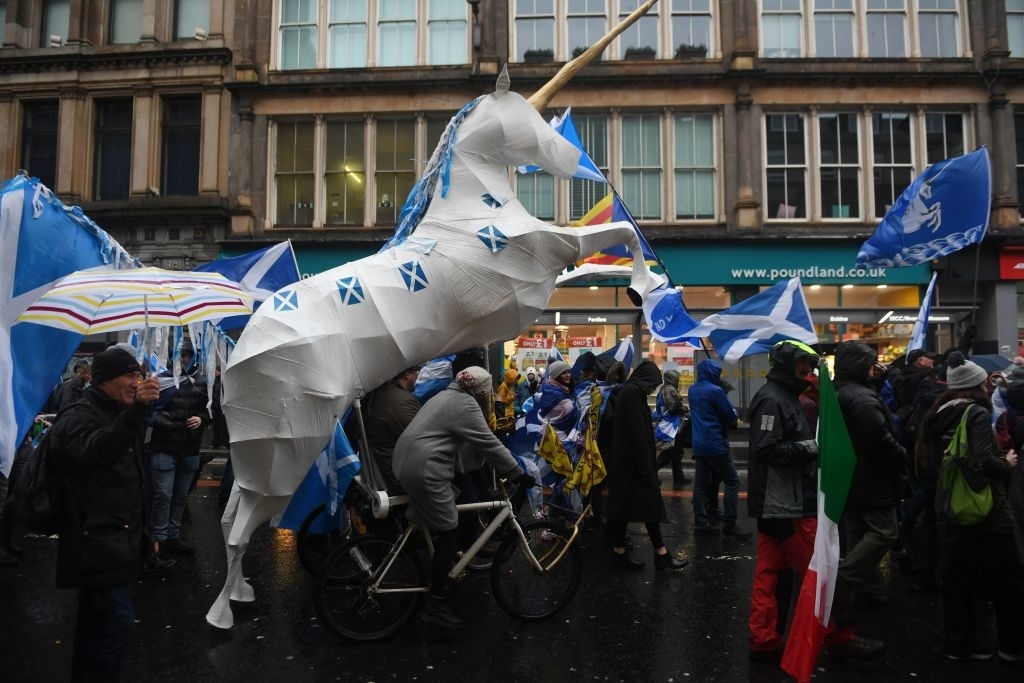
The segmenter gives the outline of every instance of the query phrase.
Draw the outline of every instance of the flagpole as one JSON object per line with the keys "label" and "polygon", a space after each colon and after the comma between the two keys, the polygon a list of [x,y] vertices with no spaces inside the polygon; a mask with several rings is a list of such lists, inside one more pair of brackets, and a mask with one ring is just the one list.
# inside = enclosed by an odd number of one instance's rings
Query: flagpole
{"label": "flagpole", "polygon": [[975,258],[972,297],[971,325],[976,323],[977,304],[977,293],[979,277],[980,249],[980,241],[975,244]]}

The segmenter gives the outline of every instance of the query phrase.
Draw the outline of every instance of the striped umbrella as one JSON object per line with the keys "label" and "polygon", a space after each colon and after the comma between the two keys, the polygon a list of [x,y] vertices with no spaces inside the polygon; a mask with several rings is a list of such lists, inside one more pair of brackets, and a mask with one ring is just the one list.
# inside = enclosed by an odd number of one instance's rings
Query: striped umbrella
{"label": "striped umbrella", "polygon": [[166,270],[154,267],[123,270],[103,266],[71,273],[24,311],[17,321],[31,322],[85,334],[165,326],[177,326],[234,315],[251,314],[253,298],[239,286],[218,273]]}

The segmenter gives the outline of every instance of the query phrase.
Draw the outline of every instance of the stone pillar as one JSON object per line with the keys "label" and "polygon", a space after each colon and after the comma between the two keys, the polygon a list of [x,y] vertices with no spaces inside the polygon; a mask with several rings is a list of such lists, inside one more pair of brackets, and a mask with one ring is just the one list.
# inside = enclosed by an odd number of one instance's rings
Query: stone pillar
{"label": "stone pillar", "polygon": [[735,104],[736,128],[737,132],[735,154],[737,173],[736,200],[733,219],[736,229],[743,230],[760,229],[762,221],[761,204],[757,198],[758,194],[754,190],[754,181],[761,176],[753,172],[756,141],[753,132],[755,124],[752,111],[752,99],[749,83],[743,80],[737,89]]}
{"label": "stone pillar", "polygon": [[148,187],[159,185],[159,173],[152,160],[158,158],[156,151],[160,143],[159,124],[159,113],[154,105],[153,89],[149,86],[138,86],[134,89],[132,146],[129,197],[148,196]]}
{"label": "stone pillar", "polygon": [[202,124],[201,128],[199,194],[219,194],[218,180],[219,176],[220,160],[219,148],[221,137],[222,124],[221,107],[222,94],[220,86],[206,86],[202,95],[201,116]]}
{"label": "stone pillar", "polygon": [[1000,83],[993,83],[990,88],[988,104],[992,135],[992,143],[989,148],[992,167],[993,201],[990,225],[998,229],[1018,229],[1020,221],[1019,208],[1020,199],[1017,195],[1016,176],[1016,151],[1013,112],[1004,88]]}
{"label": "stone pillar", "polygon": [[238,125],[237,136],[229,152],[229,192],[237,198],[231,209],[230,237],[249,237],[253,236],[254,222],[252,191],[253,145],[253,121],[254,117],[251,97],[241,97],[238,106]]}
{"label": "stone pillar", "polygon": [[17,118],[17,112],[19,108],[15,103],[12,91],[0,91],[0,128],[10,132],[6,135],[0,136],[0,177],[7,178],[13,177],[18,170],[20,165],[15,155],[16,147],[16,137],[13,132],[19,130]]}
{"label": "stone pillar", "polygon": [[158,9],[158,5],[164,5],[157,0],[143,0],[140,38],[140,42],[145,43],[153,43],[158,42],[161,36],[165,40],[169,40],[174,31],[164,26],[164,35],[160,36],[157,32],[159,23],[157,19]]}
{"label": "stone pillar", "polygon": [[87,152],[93,146],[83,143],[83,137],[87,140],[93,138],[93,117],[89,111],[85,90],[78,88],[67,88],[60,92],[58,137],[57,144],[58,155],[56,171],[55,190],[65,203],[72,204],[92,195],[87,184],[92,175]]}

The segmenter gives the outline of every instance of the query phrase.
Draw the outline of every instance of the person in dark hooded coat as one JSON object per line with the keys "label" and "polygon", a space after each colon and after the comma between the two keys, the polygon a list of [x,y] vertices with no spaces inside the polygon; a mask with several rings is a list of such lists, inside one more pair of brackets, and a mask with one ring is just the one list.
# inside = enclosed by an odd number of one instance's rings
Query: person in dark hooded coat
{"label": "person in dark hooded coat", "polygon": [[615,567],[640,570],[645,564],[628,556],[625,546],[627,522],[644,522],[655,553],[655,569],[681,569],[689,563],[668,553],[661,538],[660,523],[666,515],[656,468],[656,451],[647,398],[662,382],[662,373],[652,361],[644,359],[618,391],[612,425],[612,449],[605,463],[609,469],[606,536],[612,544],[612,557]]}
{"label": "person in dark hooded coat", "polygon": [[847,551],[838,571],[848,583],[856,603],[862,606],[880,606],[888,603],[879,567],[881,561],[898,539],[898,507],[902,490],[907,480],[908,460],[889,412],[875,386],[884,376],[886,370],[879,364],[876,350],[860,342],[846,341],[837,346],[835,360],[835,390],[857,459],[843,515],[847,544]]}

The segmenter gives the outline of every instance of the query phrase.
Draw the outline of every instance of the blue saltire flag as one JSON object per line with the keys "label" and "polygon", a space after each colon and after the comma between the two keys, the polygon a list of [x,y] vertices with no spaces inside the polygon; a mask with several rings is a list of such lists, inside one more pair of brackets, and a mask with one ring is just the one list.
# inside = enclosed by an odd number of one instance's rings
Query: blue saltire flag
{"label": "blue saltire flag", "polygon": [[19,176],[7,182],[0,190],[0,324],[0,473],[9,474],[14,454],[83,338],[76,333],[28,322],[15,323],[20,314],[64,277],[76,271],[101,265],[137,267],[135,260],[112,238],[78,208],[65,206],[38,179]]}
{"label": "blue saltire flag", "polygon": [[924,348],[931,303],[938,273],[933,274],[923,300],[911,334],[910,340],[907,347],[907,353],[914,350]]}
{"label": "blue saltire flag", "polygon": [[622,362],[628,371],[632,368],[634,353],[634,346],[631,337],[626,337],[619,341],[619,343],[597,355],[598,366],[608,367],[615,361]]}
{"label": "blue saltire flag", "polygon": [[[565,362],[565,360],[559,349],[553,345],[550,350],[548,355],[547,364],[549,367],[553,362],[560,361]],[[545,377],[548,375],[545,373]]]}
{"label": "blue saltire flag", "polygon": [[[562,116],[555,116],[549,121],[549,125],[579,150],[581,154],[577,169],[573,176],[575,178],[607,183],[607,179],[590,156],[583,146],[571,116],[571,107],[566,110]],[[519,173],[529,173],[539,171],[539,167],[530,165],[516,168]]]}
{"label": "blue saltire flag", "polygon": [[439,392],[447,388],[453,379],[452,364],[456,357],[454,353],[429,361],[421,366],[412,393],[417,399],[422,404]]}
{"label": "blue saltire flag", "polygon": [[[262,302],[278,290],[294,283],[301,279],[295,255],[290,240],[278,244],[235,257],[219,259],[193,269],[195,271],[220,273],[230,280],[237,283],[254,298],[253,308],[254,312]],[[241,315],[222,319],[217,326],[222,330],[240,329],[245,326],[251,316]]]}
{"label": "blue saltire flag", "polygon": [[862,246],[857,256],[857,265],[889,267],[912,266],[955,252],[971,244],[980,243],[985,235],[990,215],[991,195],[991,169],[987,148],[982,147],[972,152],[936,163],[930,166],[912,182],[890,208],[874,233]]}
{"label": "blue saltire flag", "polygon": [[[351,446],[343,428],[344,421],[352,411],[350,407],[342,419],[337,420],[332,439],[320,454],[291,498],[288,505],[277,524],[278,528],[298,530],[304,520],[319,504],[324,503],[328,512],[333,516],[343,500],[354,478],[361,471],[361,462],[358,455]],[[310,527],[313,533],[327,533],[329,524],[329,517],[325,515],[319,519],[324,528]]]}
{"label": "blue saltire flag", "polygon": [[687,342],[696,347],[701,347],[700,338],[689,332],[699,324],[688,312],[680,290],[668,286],[652,291],[643,303],[643,309],[647,324],[652,336],[665,343],[676,343]]}
{"label": "blue saltire flag", "polygon": [[745,356],[768,352],[774,344],[785,339],[793,339],[810,344],[817,344],[818,340],[802,290],[800,278],[794,278],[780,283],[738,304],[706,318],[698,325],[685,334],[708,338],[725,362],[734,363]]}

